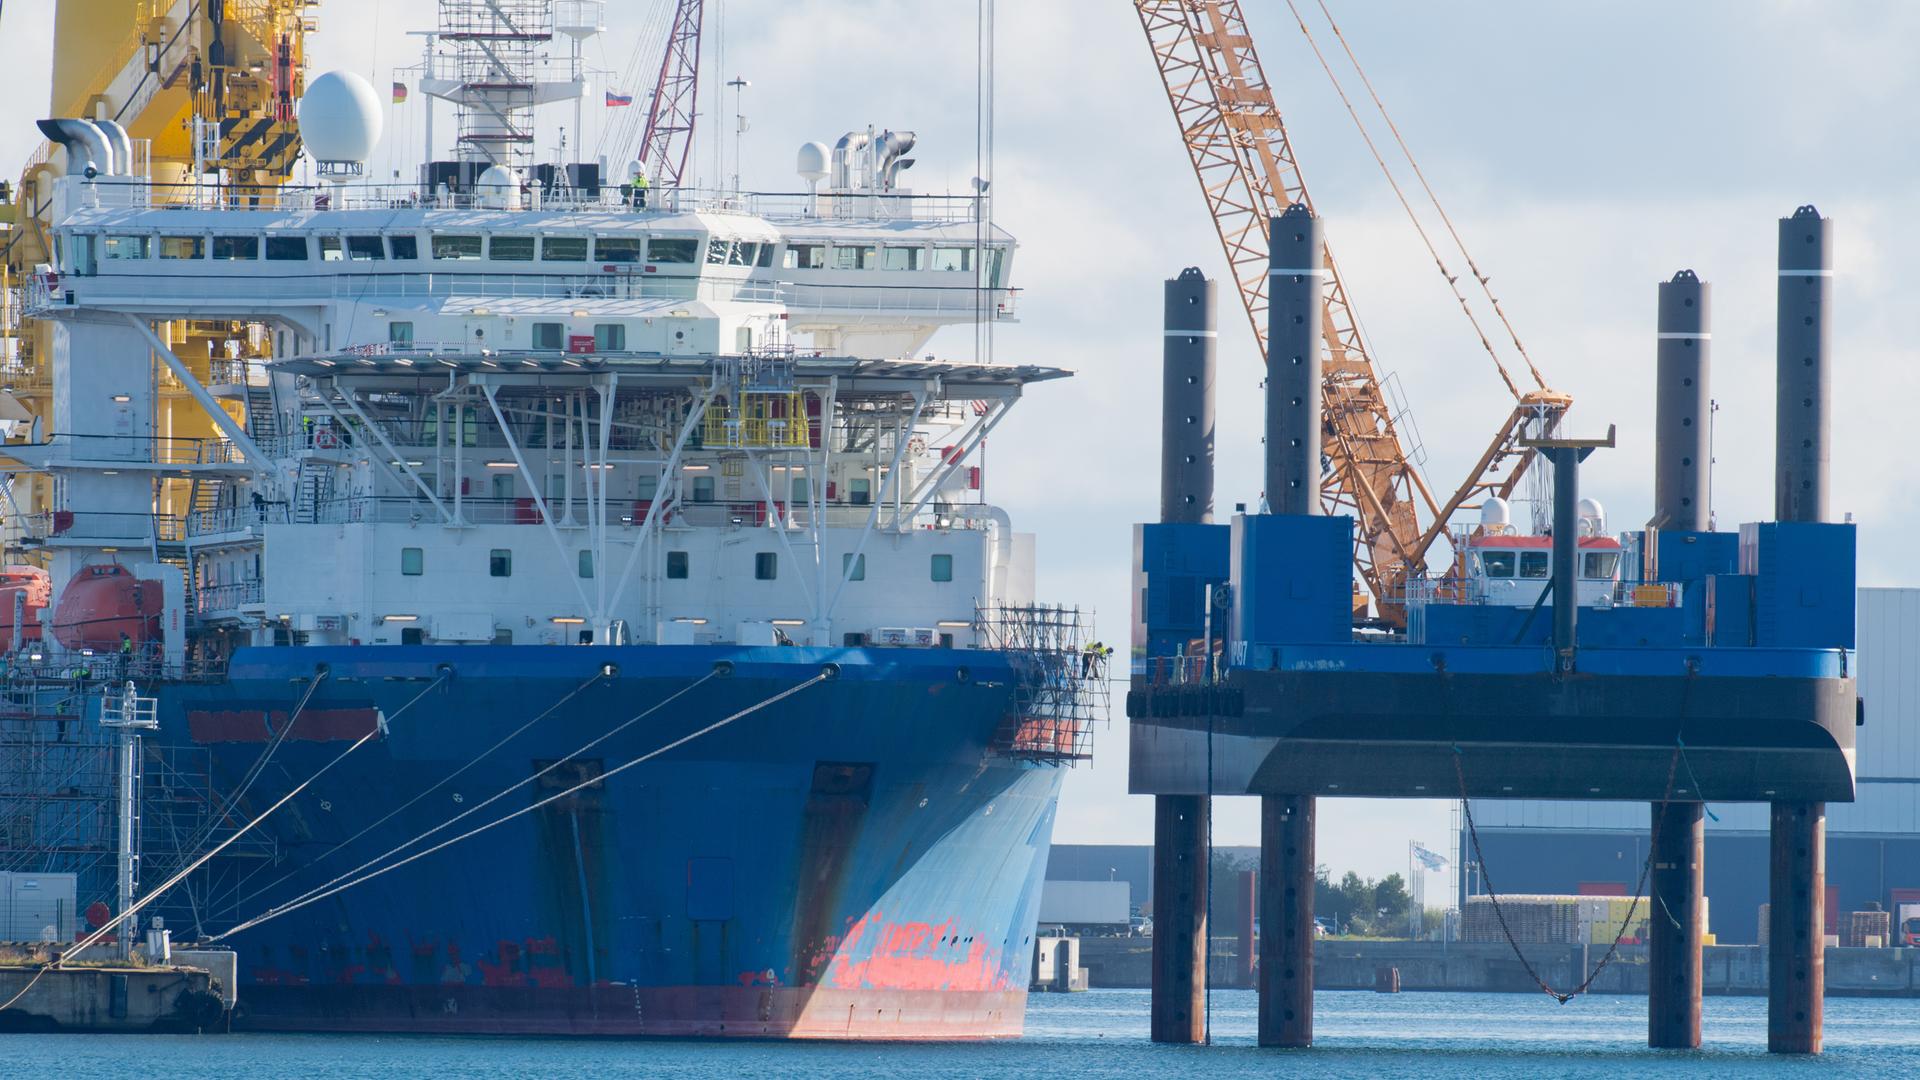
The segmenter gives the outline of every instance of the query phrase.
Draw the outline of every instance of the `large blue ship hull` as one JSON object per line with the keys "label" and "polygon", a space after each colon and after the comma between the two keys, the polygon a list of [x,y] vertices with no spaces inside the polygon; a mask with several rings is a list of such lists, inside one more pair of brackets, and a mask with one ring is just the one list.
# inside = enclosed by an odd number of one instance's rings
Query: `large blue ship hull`
{"label": "large blue ship hull", "polygon": [[[360,884],[224,939],[239,953],[241,1025],[264,1029],[847,1038],[986,1038],[1019,1035],[1061,770],[995,750],[1015,695],[1008,657],[981,651],[701,647],[439,647],[263,648],[237,654],[223,683],[171,685],[162,700],[162,740],[210,748],[215,798],[243,792],[221,836],[319,772],[319,777],[259,827],[274,851],[222,860],[199,879],[189,934],[215,934],[322,885],[429,832],[383,866],[584,783],[580,790]],[[622,765],[810,680],[794,695],[621,772]],[[577,750],[679,693],[677,698],[582,754]],[[304,710],[288,721],[320,664],[327,672]],[[339,755],[371,729],[376,735],[344,759]]]}

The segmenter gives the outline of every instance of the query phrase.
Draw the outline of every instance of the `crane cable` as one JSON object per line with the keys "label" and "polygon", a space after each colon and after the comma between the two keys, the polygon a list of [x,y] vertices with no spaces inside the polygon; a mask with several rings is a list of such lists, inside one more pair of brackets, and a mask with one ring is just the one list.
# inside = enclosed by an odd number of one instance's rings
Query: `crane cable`
{"label": "crane cable", "polygon": [[1481,271],[1417,162],[1414,156],[1326,4],[1325,0],[1316,0],[1328,23],[1392,134],[1394,139],[1475,278],[1479,283],[1517,351],[1526,364],[1536,383],[1544,390],[1549,387],[1525,348],[1499,300],[1490,287],[1490,277]]}
{"label": "crane cable", "polygon": [[[595,683],[612,675],[607,665],[535,716],[519,726],[433,784],[418,792],[414,796],[346,839],[339,842],[299,869],[309,868],[352,844],[368,833],[415,805],[503,747],[509,742],[548,717]],[[244,903],[279,885],[298,873],[297,868],[237,899],[236,903]]]}
{"label": "crane cable", "polygon": [[[299,903],[413,846],[460,821],[482,810],[517,790],[538,781],[563,765],[670,704],[716,676],[717,672],[711,672],[635,716],[598,736],[584,745],[545,766],[530,776],[512,784],[470,808],[382,853],[279,905],[283,907]],[[323,858],[344,847],[434,790],[429,788],[400,808],[389,814],[300,869],[309,869]],[[299,871],[294,871],[269,885],[240,898],[239,902],[250,900]],[[484,757],[546,715],[530,722],[480,756]],[[555,709],[590,684],[591,680],[555,704]],[[476,758],[468,766],[480,760]]]}
{"label": "crane cable", "polygon": [[469,830],[402,859],[294,903],[279,906],[204,941],[203,945],[213,944],[272,919],[325,899],[520,817],[538,810],[649,761],[818,684],[838,677],[837,666],[829,664],[813,677],[697,730],[669,742],[613,768],[527,806]]}
{"label": "crane cable", "polygon": [[1302,33],[1327,76],[1368,149],[1457,301],[1503,381],[1515,399],[1522,398],[1522,393],[1495,349],[1457,283],[1458,276],[1450,271],[1368,131],[1293,0],[1286,1]]}

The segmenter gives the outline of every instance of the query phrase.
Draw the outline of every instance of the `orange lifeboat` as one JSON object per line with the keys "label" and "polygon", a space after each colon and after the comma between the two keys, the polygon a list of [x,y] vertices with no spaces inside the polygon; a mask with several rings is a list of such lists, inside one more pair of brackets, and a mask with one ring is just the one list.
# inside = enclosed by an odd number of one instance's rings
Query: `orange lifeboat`
{"label": "orange lifeboat", "polygon": [[30,565],[15,565],[0,568],[0,648],[7,647],[13,640],[16,603],[20,603],[23,616],[20,632],[22,641],[40,641],[42,634],[40,614],[51,602],[51,580],[47,571]]}
{"label": "orange lifeboat", "polygon": [[127,567],[114,563],[83,567],[62,590],[53,615],[53,633],[60,645],[72,649],[91,648],[104,651],[118,648],[123,633],[137,646],[159,640],[164,600],[160,582],[139,580]]}

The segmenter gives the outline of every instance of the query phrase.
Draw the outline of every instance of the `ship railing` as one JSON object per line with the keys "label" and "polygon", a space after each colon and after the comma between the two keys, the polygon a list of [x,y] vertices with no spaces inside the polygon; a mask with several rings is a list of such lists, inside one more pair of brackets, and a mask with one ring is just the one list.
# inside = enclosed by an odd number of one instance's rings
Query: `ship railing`
{"label": "ship railing", "polygon": [[993,321],[1013,321],[1017,316],[1017,290],[1012,288],[980,288],[962,284],[950,286],[817,285],[787,283],[783,302],[791,312],[869,312],[885,314],[906,310],[916,313]]}
{"label": "ship railing", "polygon": [[266,361],[257,359],[241,358],[214,357],[209,362],[208,386],[254,386],[265,384],[267,377]]}
{"label": "ship railing", "polygon": [[1681,606],[1683,599],[1683,586],[1677,582],[1622,581],[1614,583],[1611,593],[1612,606],[1620,607],[1668,608]]}
{"label": "ship railing", "polygon": [[1431,577],[1422,575],[1409,578],[1404,587],[1404,601],[1409,605],[1431,603],[1454,604],[1476,604],[1485,603],[1487,599],[1484,582],[1477,578],[1453,576]]}
{"label": "ship railing", "polygon": [[190,538],[232,534],[268,524],[282,524],[291,521],[290,506],[286,501],[263,500],[257,505],[244,505],[195,511],[186,516],[186,535]]}
{"label": "ship railing", "polygon": [[18,650],[0,651],[0,686],[5,687],[8,706],[42,706],[48,703],[36,690],[64,688],[73,692],[67,700],[69,714],[79,716],[87,693],[130,679],[142,684],[156,680],[197,680],[223,677],[227,665],[224,657],[188,657],[182,662],[168,663],[161,641],[137,642],[131,654],[122,654],[117,647],[91,648],[70,648],[49,640],[22,643]]}
{"label": "ship railing", "polygon": [[975,196],[890,192],[742,192],[700,187],[652,188],[642,208],[628,185],[603,183],[598,188],[524,185],[516,192],[428,190],[416,183],[336,183],[269,187],[256,184],[174,183],[124,177],[103,177],[87,180],[76,177],[64,180],[79,187],[73,205],[109,209],[168,209],[271,213],[373,210],[442,210],[522,213],[737,214],[785,222],[969,222],[981,218],[985,200]]}
{"label": "ship railing", "polygon": [[558,275],[547,273],[384,273],[376,275],[338,274],[330,276],[332,295],[339,299],[418,299],[447,298],[589,300],[695,300],[725,302],[782,302],[787,290],[780,282],[723,280],[692,276],[647,275],[637,267],[589,275]]}
{"label": "ship railing", "polygon": [[64,544],[134,545],[175,544],[185,541],[186,529],[184,517],[151,513],[54,510],[26,516],[25,536],[30,540],[42,544],[57,542]]}
{"label": "ship railing", "polygon": [[55,432],[49,441],[53,447],[66,449],[69,460],[176,466],[237,463],[242,460],[237,449],[225,440],[190,437],[159,436],[104,435]]}
{"label": "ship railing", "polygon": [[263,602],[263,582],[259,579],[250,579],[237,582],[200,586],[194,590],[194,605],[196,613],[204,617],[227,612],[235,612],[244,605],[257,604]]}
{"label": "ship railing", "polygon": [[[188,518],[190,536],[229,534],[263,524],[425,524],[440,520],[440,510],[419,497],[355,495],[287,503],[269,500],[260,505],[196,512]],[[679,501],[655,515],[655,526],[663,529],[712,528],[863,529],[872,517],[871,502],[839,499],[810,509],[803,503],[776,502],[770,511],[765,501],[729,501],[719,502]],[[469,525],[543,525],[540,507],[529,497],[501,498],[465,496],[456,502],[462,520]],[[905,526],[963,531],[982,531],[987,519],[955,513],[955,506],[924,510]],[[586,527],[589,516],[589,500],[579,492],[570,504],[558,496],[547,503],[558,527]],[[649,500],[622,500],[609,503],[609,521],[617,527],[640,528],[652,509]],[[892,526],[891,507],[881,507],[881,526]],[[454,512],[456,500],[442,495],[442,505]]]}

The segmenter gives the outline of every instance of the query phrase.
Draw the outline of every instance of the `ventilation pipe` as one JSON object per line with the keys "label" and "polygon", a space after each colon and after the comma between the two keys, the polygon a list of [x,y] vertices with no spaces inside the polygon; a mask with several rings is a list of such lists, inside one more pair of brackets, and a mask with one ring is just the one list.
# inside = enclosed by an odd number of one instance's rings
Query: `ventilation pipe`
{"label": "ventilation pipe", "polygon": [[918,140],[914,131],[896,132],[889,130],[880,135],[875,144],[878,167],[878,187],[885,192],[895,189],[899,173],[912,166],[914,161],[903,156],[912,150]]}
{"label": "ventilation pipe", "polygon": [[873,133],[869,131],[851,131],[841,137],[833,147],[831,162],[830,188],[842,191],[852,191],[852,163],[854,154],[866,149],[873,140]]}
{"label": "ventilation pipe", "polygon": [[120,176],[131,176],[133,172],[133,154],[132,141],[124,126],[113,120],[101,119],[89,122],[103,133],[112,151],[114,159],[114,167],[111,175]]}
{"label": "ventilation pipe", "polygon": [[115,175],[115,160],[112,146],[105,132],[93,122],[75,119],[49,119],[36,122],[45,137],[67,150],[67,175],[80,175],[90,178]]}

